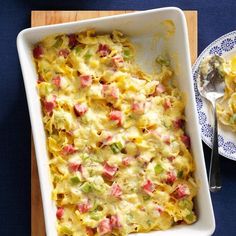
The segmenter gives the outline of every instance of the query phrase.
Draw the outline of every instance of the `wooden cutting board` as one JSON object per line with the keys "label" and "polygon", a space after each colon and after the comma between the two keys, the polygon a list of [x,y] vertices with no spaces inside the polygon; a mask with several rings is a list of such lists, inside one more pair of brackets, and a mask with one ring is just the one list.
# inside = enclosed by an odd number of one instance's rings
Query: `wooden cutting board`
{"label": "wooden cutting board", "polygon": [[[77,21],[85,19],[126,13],[130,12],[132,11],[31,11],[31,27],[53,24],[66,22]],[[40,189],[38,176],[37,165],[35,158],[34,146],[32,140],[31,159],[31,236],[41,236],[46,235],[45,230],[44,220],[42,206]],[[190,46],[191,58],[191,62],[193,63],[197,57],[197,11],[185,11],[185,15],[187,20]]]}

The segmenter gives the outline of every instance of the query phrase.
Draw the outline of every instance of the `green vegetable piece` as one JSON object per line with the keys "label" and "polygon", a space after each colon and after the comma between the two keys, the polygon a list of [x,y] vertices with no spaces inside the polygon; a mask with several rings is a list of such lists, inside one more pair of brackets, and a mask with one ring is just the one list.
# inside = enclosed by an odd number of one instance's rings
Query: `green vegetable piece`
{"label": "green vegetable piece", "polygon": [[88,159],[89,157],[90,156],[86,153],[84,153],[81,155],[81,159],[84,161]]}
{"label": "green vegetable piece", "polygon": [[86,182],[81,186],[81,190],[85,193],[88,193],[92,191],[92,187],[90,183]]}
{"label": "green vegetable piece", "polygon": [[158,56],[156,59],[156,63],[162,66],[168,66],[166,67],[170,66],[170,61],[166,58],[165,58],[162,56]]}
{"label": "green vegetable piece", "polygon": [[67,226],[63,225],[62,225],[60,229],[60,232],[64,235],[72,235],[73,234],[72,230],[70,230]]}
{"label": "green vegetable piece", "polygon": [[162,173],[164,171],[163,167],[159,164],[157,164],[154,168],[155,172],[157,175]]}
{"label": "green vegetable piece", "polygon": [[178,171],[177,177],[180,178],[184,177],[183,176],[183,171],[181,170],[182,171]]}
{"label": "green vegetable piece", "polygon": [[92,54],[88,52],[84,55],[84,59],[87,60],[89,60],[92,56]]}
{"label": "green vegetable piece", "polygon": [[80,54],[82,50],[82,47],[79,45],[75,47],[75,52],[78,54]]}
{"label": "green vegetable piece", "polygon": [[196,217],[195,214],[191,213],[185,217],[185,220],[187,224],[190,224],[196,221]]}
{"label": "green vegetable piece", "polygon": [[180,200],[178,203],[178,206],[182,209],[187,209],[192,210],[193,206],[193,203],[187,199],[182,199],[184,200]]}
{"label": "green vegetable piece", "polygon": [[102,214],[98,212],[91,212],[90,215],[91,219],[98,221],[99,220],[102,218]]}
{"label": "green vegetable piece", "polygon": [[118,143],[114,143],[110,145],[110,147],[114,154],[115,154],[119,153],[122,149],[123,147],[121,143],[122,142],[116,142]]}
{"label": "green vegetable piece", "polygon": [[236,124],[236,113],[232,115],[230,119],[230,123],[234,124],[235,122]]}
{"label": "green vegetable piece", "polygon": [[124,48],[124,53],[123,51],[124,56],[124,59],[130,59],[131,55],[130,49],[128,48]]}
{"label": "green vegetable piece", "polygon": [[146,201],[150,199],[151,197],[148,195],[144,195],[143,198],[144,201]]}
{"label": "green vegetable piece", "polygon": [[72,185],[78,185],[76,184],[80,183],[80,179],[76,176],[72,177],[70,180]]}
{"label": "green vegetable piece", "polygon": [[53,46],[53,47],[57,48],[61,47],[61,46],[63,43],[63,39],[61,37],[57,37],[56,41]]}

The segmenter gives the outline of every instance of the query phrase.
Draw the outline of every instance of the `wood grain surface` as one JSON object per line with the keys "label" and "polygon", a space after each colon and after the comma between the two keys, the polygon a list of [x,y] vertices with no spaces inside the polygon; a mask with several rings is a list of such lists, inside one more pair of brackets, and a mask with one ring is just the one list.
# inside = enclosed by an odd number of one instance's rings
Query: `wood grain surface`
{"label": "wood grain surface", "polygon": [[[132,12],[130,11],[31,11],[31,25],[32,27],[45,25],[75,21],[86,19],[125,13]],[[37,165],[35,158],[34,146],[32,140],[31,161],[31,236],[42,236],[46,235],[45,229],[40,189],[38,176]],[[193,63],[197,57],[197,11],[185,11],[186,20],[187,20],[189,39],[190,44],[191,62]]]}

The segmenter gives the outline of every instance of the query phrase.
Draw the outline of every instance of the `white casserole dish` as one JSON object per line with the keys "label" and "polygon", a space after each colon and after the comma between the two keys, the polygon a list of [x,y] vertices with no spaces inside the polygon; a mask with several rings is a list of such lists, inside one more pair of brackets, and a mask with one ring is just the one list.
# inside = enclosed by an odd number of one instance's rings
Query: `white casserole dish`
{"label": "white casserole dish", "polygon": [[[51,199],[51,192],[52,188],[51,183],[48,162],[48,157],[46,145],[46,138],[42,119],[41,106],[36,86],[37,75],[32,55],[32,48],[35,43],[41,40],[46,36],[57,33],[70,33],[83,31],[89,28],[93,28],[99,32],[110,32],[115,29],[119,30],[128,35],[137,47],[137,62],[144,68],[148,70],[152,70],[152,63],[157,56],[163,52],[167,52],[171,57],[171,62],[175,70],[180,89],[187,94],[186,116],[187,120],[186,128],[187,132],[191,138],[192,146],[192,151],[195,161],[196,166],[195,177],[199,185],[199,189],[195,204],[198,217],[198,221],[192,225],[182,225],[176,226],[166,231],[132,234],[133,235],[148,235],[152,236],[156,235],[163,236],[169,235],[180,236],[205,236],[213,234],[215,227],[215,221],[209,192],[204,159],[198,124],[191,71],[190,57],[187,30],[186,22],[184,14],[180,9],[171,7],[145,11],[141,12],[113,16],[76,22],[54,25],[37,27],[26,29],[20,32],[17,38],[17,46],[23,75],[29,110],[34,141],[42,196],[47,235],[52,236],[57,235],[56,230],[56,208],[54,203]],[[166,20],[172,20],[175,25],[175,32],[173,36],[163,40],[160,36],[171,30],[168,24],[165,27],[162,22]]]}

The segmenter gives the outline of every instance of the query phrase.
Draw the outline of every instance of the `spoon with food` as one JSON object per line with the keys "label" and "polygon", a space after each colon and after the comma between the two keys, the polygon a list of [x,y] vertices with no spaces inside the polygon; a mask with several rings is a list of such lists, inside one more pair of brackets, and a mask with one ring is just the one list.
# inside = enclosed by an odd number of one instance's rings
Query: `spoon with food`
{"label": "spoon with food", "polygon": [[224,59],[221,57],[216,55],[206,59],[201,63],[200,67],[200,71],[197,83],[198,85],[198,89],[202,97],[206,98],[207,100],[211,102],[213,108],[214,116],[214,122],[213,143],[211,157],[209,176],[209,187],[211,192],[218,192],[221,188],[220,162],[219,158],[218,147],[218,127],[216,107],[216,103],[219,98],[223,97],[225,88],[224,73],[223,67]]}

